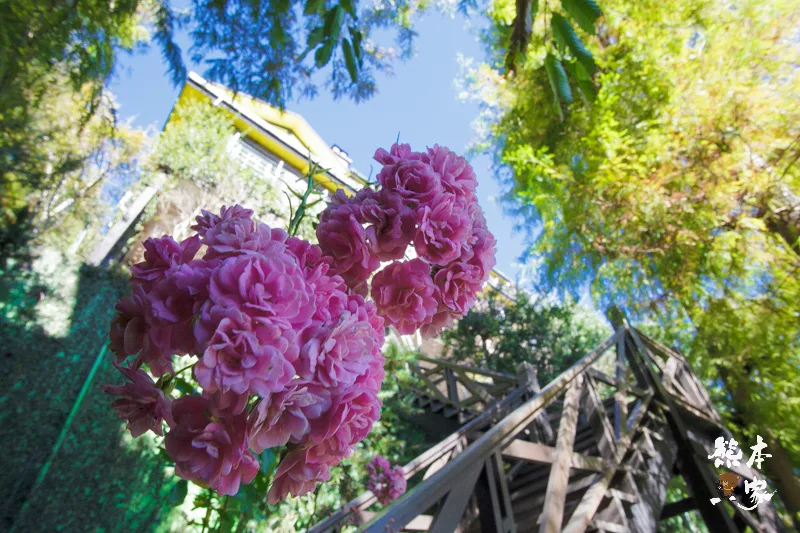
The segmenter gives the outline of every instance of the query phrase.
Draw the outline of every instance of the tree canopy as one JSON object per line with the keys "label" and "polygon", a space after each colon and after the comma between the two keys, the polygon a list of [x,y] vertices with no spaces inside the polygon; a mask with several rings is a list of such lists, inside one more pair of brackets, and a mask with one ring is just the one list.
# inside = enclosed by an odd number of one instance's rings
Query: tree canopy
{"label": "tree canopy", "polygon": [[[800,489],[791,467],[800,463],[800,432],[792,421],[800,418],[800,285],[798,281],[800,221],[800,134],[798,130],[800,82],[795,64],[800,48],[796,32],[800,16],[796,2],[639,2],[603,1],[604,16],[588,46],[599,70],[590,78],[597,97],[567,100],[563,94],[554,106],[548,50],[533,50],[511,76],[499,60],[480,67],[492,90],[483,91],[489,137],[500,142],[483,146],[493,152],[506,181],[508,208],[520,216],[532,239],[531,255],[542,259],[541,285],[576,292],[589,283],[597,304],[623,306],[632,320],[656,319],[669,340],[683,346],[699,373],[709,379],[725,412],[749,441],[756,433],[766,437],[773,455],[770,473],[780,496],[797,522],[800,509]],[[548,39],[547,26],[533,26],[541,38]],[[497,28],[506,23],[495,14]],[[490,43],[503,48],[501,39]]]}
{"label": "tree canopy", "polygon": [[612,332],[601,319],[573,302],[555,303],[530,295],[522,290],[516,291],[513,299],[491,288],[473,309],[451,329],[444,331],[441,338],[450,350],[449,357],[476,366],[512,374],[516,373],[518,364],[525,362],[532,364],[536,370],[539,383],[544,386],[602,342]]}

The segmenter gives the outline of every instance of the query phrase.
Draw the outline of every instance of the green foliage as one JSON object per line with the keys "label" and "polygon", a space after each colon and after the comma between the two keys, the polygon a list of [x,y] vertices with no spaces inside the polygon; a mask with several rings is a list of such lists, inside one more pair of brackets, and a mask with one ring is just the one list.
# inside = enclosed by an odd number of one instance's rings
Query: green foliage
{"label": "green foliage", "polygon": [[561,3],[564,9],[571,18],[575,20],[584,32],[593,35],[595,34],[595,24],[598,18],[602,17],[602,11],[594,0],[562,0]]}
{"label": "green foliage", "polygon": [[[743,442],[756,433],[773,436],[768,445],[785,453],[785,464],[800,465],[800,432],[791,421],[800,418],[800,405],[792,399],[800,388],[800,283],[796,272],[800,271],[800,171],[798,167],[800,110],[796,104],[800,78],[790,59],[800,52],[795,33],[800,17],[796,2],[739,2],[734,10],[725,1],[675,2],[607,0],[604,25],[590,47],[601,70],[592,78],[598,94],[592,103],[576,99],[562,121],[543,95],[559,89],[558,76],[543,76],[534,58],[505,85],[496,84],[492,93],[489,136],[501,140],[495,155],[505,171],[509,209],[522,216],[532,236],[531,255],[542,260],[541,285],[577,293],[589,282],[599,306],[620,305],[634,321],[651,320],[663,332],[660,338],[683,347],[696,372],[704,378]],[[800,500],[792,497],[797,480],[786,467],[775,467],[769,474],[791,513],[800,513]],[[568,49],[567,37],[556,37]]]}
{"label": "green foliage", "polygon": [[519,363],[529,362],[536,368],[539,382],[543,386],[572,365],[607,338],[611,331],[598,317],[590,314],[572,302],[557,304],[540,299],[533,299],[523,291],[518,291],[513,301],[492,289],[455,327],[443,333],[442,339],[449,348],[454,359],[476,366],[514,374]]}
{"label": "green foliage", "polygon": [[113,97],[105,94],[95,103],[98,93],[96,86],[88,85],[75,92],[69,83],[69,76],[57,68],[41,78],[40,85],[25,93],[25,120],[11,123],[0,132],[0,255],[6,256],[18,253],[27,241],[46,237],[55,230],[46,243],[67,248],[84,227],[96,224],[98,214],[102,212],[100,194],[105,183],[112,179],[127,180],[127,176],[137,173],[141,151],[147,140],[145,133],[115,121]]}
{"label": "green foliage", "polygon": [[[557,11],[554,5],[545,2],[541,9],[537,1],[531,0],[494,0],[489,11],[489,17],[492,23],[490,30],[484,32],[484,40],[488,45],[490,57],[497,57],[496,62],[492,65],[498,69],[503,65],[507,74],[517,73],[518,68],[544,70],[550,83],[551,92],[554,98],[554,107],[560,119],[564,121],[564,113],[561,103],[571,104],[573,100],[571,85],[579,87],[586,100],[593,101],[595,92],[592,76],[598,71],[594,58],[572,26],[571,19],[587,34],[595,35],[595,24],[603,13],[593,0],[561,0],[563,14]],[[509,24],[509,13],[514,9],[514,21]],[[537,17],[542,23],[537,25]],[[498,56],[497,50],[504,52]],[[552,31],[552,38],[547,34]]]}
{"label": "green foliage", "polygon": [[275,180],[257,173],[249,167],[245,166],[238,152],[239,136],[247,136],[237,132],[231,115],[224,110],[213,106],[209,101],[189,101],[175,108],[169,123],[157,141],[150,165],[155,170],[164,172],[176,179],[190,181],[228,204],[243,202],[246,198],[248,207],[254,210],[257,217],[263,218],[271,213],[285,218],[285,213],[275,213],[277,196]]}

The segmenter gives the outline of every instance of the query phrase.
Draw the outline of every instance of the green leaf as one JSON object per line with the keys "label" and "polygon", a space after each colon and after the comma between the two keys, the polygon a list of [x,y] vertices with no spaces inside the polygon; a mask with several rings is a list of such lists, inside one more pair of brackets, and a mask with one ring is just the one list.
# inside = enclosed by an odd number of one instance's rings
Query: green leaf
{"label": "green leaf", "polygon": [[325,9],[325,0],[306,0],[304,11],[304,15],[320,14],[324,13]]}
{"label": "green leaf", "polygon": [[558,13],[553,13],[551,19],[551,26],[555,40],[560,50],[564,51],[568,50],[572,56],[576,58],[590,75],[596,72],[597,68],[591,53],[585,47],[571,25],[569,21]]}
{"label": "green leaf", "polygon": [[363,67],[363,53],[362,44],[363,34],[354,26],[349,27],[352,40],[352,45],[357,61],[359,68]]}
{"label": "green leaf", "polygon": [[324,27],[315,27],[309,34],[307,40],[307,45],[309,49],[312,49],[319,45],[324,39]]}
{"label": "green leaf", "polygon": [[167,504],[172,507],[178,506],[183,503],[188,493],[188,481],[181,479],[174,485],[167,497]]}
{"label": "green leaf", "polygon": [[580,79],[576,82],[581,92],[586,98],[589,102],[593,102],[596,99],[597,93],[596,89],[593,83],[589,80],[584,80]]}
{"label": "green leaf", "polygon": [[342,48],[345,61],[346,67],[354,84],[358,81],[358,68],[352,45],[348,39],[342,39]]}
{"label": "green leaf", "polygon": [[332,55],[333,49],[333,41],[328,40],[315,51],[315,63],[317,67],[322,67],[326,65],[330,60]]}
{"label": "green leaf", "polygon": [[324,32],[327,40],[331,41],[333,47],[338,42],[341,32],[341,28],[345,12],[341,5],[340,5],[333,8],[326,13]]}
{"label": "green leaf", "polygon": [[560,0],[564,9],[582,30],[592,35],[596,34],[595,25],[596,20],[602,15],[602,11],[594,0]]}
{"label": "green leaf", "polygon": [[340,6],[349,14],[355,19],[357,16],[355,6],[353,0],[340,0]]}
{"label": "green leaf", "polygon": [[554,104],[558,112],[561,119],[563,120],[563,113],[560,103],[561,99],[570,104],[573,101],[571,89],[563,66],[559,60],[549,52],[545,59],[545,67],[552,90],[554,94]]}

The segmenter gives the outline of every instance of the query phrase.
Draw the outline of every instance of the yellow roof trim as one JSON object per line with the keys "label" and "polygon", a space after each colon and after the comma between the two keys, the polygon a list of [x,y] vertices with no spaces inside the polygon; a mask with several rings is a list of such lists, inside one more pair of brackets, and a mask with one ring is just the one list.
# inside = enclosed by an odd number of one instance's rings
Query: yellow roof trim
{"label": "yellow roof trim", "polygon": [[[246,133],[248,137],[295,168],[302,174],[307,174],[312,163],[316,162],[325,171],[315,174],[314,178],[321,185],[332,192],[342,188],[349,193],[362,184],[362,180],[356,177],[325,142],[302,117],[287,111],[281,111],[244,93],[235,94],[227,88],[209,82],[192,72],[177,101],[215,98],[215,103],[225,103],[232,111],[236,128]],[[269,124],[289,131],[308,153],[300,154],[297,146],[293,147],[291,139],[282,139],[267,127]]]}

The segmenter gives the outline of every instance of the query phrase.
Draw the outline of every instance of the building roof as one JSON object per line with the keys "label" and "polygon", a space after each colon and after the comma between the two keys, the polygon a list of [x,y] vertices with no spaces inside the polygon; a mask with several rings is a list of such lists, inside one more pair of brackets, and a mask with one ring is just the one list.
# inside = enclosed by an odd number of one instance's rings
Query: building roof
{"label": "building roof", "polygon": [[307,172],[311,163],[317,163],[324,170],[315,176],[319,184],[332,191],[342,188],[352,193],[366,184],[363,175],[349,168],[349,158],[339,147],[334,148],[324,141],[314,129],[299,115],[286,111],[282,111],[264,102],[243,93],[236,93],[220,85],[210,82],[191,71],[178,99],[178,103],[202,99],[210,100],[215,106],[222,106],[233,114],[236,127],[246,133],[249,138],[276,155],[295,168],[303,175]]}

